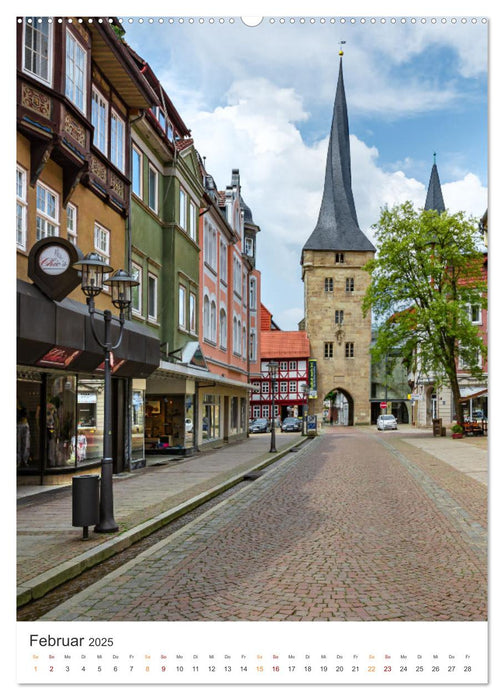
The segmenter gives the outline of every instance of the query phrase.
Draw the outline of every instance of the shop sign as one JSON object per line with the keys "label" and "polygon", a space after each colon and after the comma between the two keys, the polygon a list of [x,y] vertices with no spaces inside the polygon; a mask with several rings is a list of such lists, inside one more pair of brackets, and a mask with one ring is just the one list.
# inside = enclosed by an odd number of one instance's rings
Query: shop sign
{"label": "shop sign", "polygon": [[81,351],[63,347],[55,346],[35,363],[40,366],[46,366],[62,368],[66,367],[77,357],[81,354]]}
{"label": "shop sign", "polygon": [[93,392],[79,392],[78,397],[78,403],[81,404],[93,404],[97,403],[97,394]]}
{"label": "shop sign", "polygon": [[317,361],[314,359],[309,359],[308,364],[308,397],[314,399],[312,398],[317,398]]}
{"label": "shop sign", "polygon": [[61,301],[80,284],[79,272],[72,266],[79,258],[79,253],[73,244],[66,239],[56,236],[40,239],[30,250],[28,261],[28,274],[30,278],[39,289],[51,299]]}

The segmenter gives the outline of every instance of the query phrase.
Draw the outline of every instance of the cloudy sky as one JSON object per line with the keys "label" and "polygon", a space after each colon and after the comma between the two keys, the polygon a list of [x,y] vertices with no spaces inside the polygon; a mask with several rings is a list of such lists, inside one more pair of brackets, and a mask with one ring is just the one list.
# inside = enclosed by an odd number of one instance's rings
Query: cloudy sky
{"label": "cloudy sky", "polygon": [[193,135],[195,144],[220,190],[230,183],[232,168],[240,169],[243,196],[259,226],[257,265],[262,273],[262,299],[282,329],[294,330],[304,314],[300,261],[301,250],[316,224],[322,193],[326,154],[338,71],[340,42],[345,41],[343,65],[350,126],[353,188],[360,228],[372,239],[371,226],[378,220],[381,207],[409,200],[422,208],[435,152],[447,209],[481,217],[487,206],[487,24],[472,14],[462,23],[462,15],[428,16],[397,16],[396,22],[359,14],[355,22],[326,15],[291,16],[278,14],[265,16],[257,26],[249,27],[237,16],[215,14],[211,23],[208,11],[192,17],[186,13],[170,17],[122,15],[127,42],[151,65]]}

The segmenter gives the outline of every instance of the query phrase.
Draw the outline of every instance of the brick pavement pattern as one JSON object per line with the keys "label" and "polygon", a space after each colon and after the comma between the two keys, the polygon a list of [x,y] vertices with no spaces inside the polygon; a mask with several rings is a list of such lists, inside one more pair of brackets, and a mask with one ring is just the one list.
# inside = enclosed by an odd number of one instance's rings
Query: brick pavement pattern
{"label": "brick pavement pattern", "polygon": [[486,486],[430,455],[405,444],[402,440],[349,428],[329,430],[295,455],[285,459],[257,480],[203,516],[41,618],[46,620],[119,621],[186,620],[395,621],[462,621],[487,619]]}

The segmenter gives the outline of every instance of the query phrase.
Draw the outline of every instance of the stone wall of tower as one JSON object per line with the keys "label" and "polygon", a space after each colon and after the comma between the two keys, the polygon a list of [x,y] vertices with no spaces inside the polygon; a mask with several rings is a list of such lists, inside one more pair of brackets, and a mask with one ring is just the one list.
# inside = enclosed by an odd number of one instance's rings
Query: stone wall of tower
{"label": "stone wall of tower", "polygon": [[[370,370],[371,316],[362,317],[362,301],[370,280],[369,274],[362,269],[363,265],[374,257],[374,251],[344,251],[344,263],[336,262],[336,251],[323,251],[303,250],[303,266],[305,326],[310,341],[311,357],[317,360],[317,399],[310,401],[309,410],[322,418],[323,402],[326,395],[334,389],[342,389],[352,397],[354,406],[354,424],[369,424],[371,416],[370,403]],[[335,311],[344,311],[344,321],[340,329],[344,332],[343,338],[337,339],[338,326],[335,321]],[[325,358],[325,343],[333,343],[333,358]],[[346,343],[353,343],[354,357],[345,357]],[[347,291],[347,279],[353,279],[353,291]],[[331,285],[326,283],[326,279],[332,279],[332,292],[328,289]]]}

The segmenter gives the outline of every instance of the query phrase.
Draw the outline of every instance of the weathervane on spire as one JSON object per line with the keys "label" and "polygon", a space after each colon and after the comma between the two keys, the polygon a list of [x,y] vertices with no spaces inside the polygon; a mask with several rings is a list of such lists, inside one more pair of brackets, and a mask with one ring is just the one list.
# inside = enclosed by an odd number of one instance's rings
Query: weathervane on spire
{"label": "weathervane on spire", "polygon": [[[339,52],[339,55],[342,56],[344,55],[343,48],[341,48]],[[339,43],[342,47],[345,43],[346,45],[346,41],[340,41]]]}

